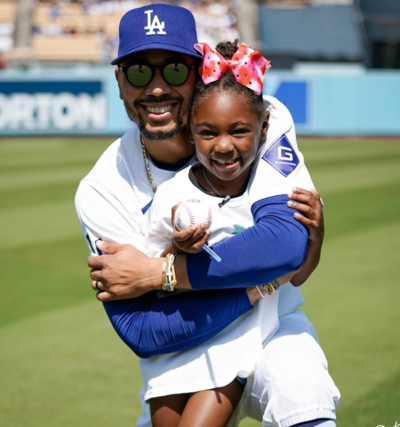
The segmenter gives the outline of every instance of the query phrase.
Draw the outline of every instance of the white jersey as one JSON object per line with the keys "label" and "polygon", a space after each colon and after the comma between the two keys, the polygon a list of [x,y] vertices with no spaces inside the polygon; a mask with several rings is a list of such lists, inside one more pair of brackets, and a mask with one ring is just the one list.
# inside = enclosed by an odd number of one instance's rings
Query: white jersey
{"label": "white jersey", "polygon": [[[239,376],[247,378],[251,373],[263,349],[263,345],[275,332],[279,328],[278,309],[278,291],[271,296],[267,296],[256,303],[253,309],[235,321],[216,336],[202,344],[185,351],[139,360],[145,389],[145,400],[160,396],[182,393],[188,393],[225,386]],[[160,185],[149,212],[148,233],[146,237],[149,256],[159,256],[171,240],[173,233],[171,221],[171,208],[179,202],[191,199],[200,199],[210,207],[212,215],[212,233],[208,242],[213,245],[234,235],[254,224],[249,203],[248,192],[238,197],[232,199],[221,208],[219,206],[221,199],[205,193],[195,186],[189,178],[190,167],[178,173],[174,178]]]}
{"label": "white jersey", "polygon": [[[76,209],[80,225],[89,247],[90,255],[98,255],[95,243],[98,239],[114,242],[131,244],[146,253],[145,235],[146,225],[146,213],[154,196],[146,175],[138,127],[134,127],[111,145],[104,153],[91,171],[81,182],[76,195]],[[293,186],[309,189],[313,187],[312,183],[297,145],[293,121],[288,109],[274,97],[265,96],[264,98],[271,113],[266,141],[260,149],[258,159],[253,170],[249,188],[249,205],[263,198],[281,194],[287,194]],[[282,316],[292,312],[304,303],[300,289],[287,284],[280,291],[278,314]],[[158,168],[150,162],[151,176],[158,187],[177,173]],[[223,370],[222,364],[219,368]]]}

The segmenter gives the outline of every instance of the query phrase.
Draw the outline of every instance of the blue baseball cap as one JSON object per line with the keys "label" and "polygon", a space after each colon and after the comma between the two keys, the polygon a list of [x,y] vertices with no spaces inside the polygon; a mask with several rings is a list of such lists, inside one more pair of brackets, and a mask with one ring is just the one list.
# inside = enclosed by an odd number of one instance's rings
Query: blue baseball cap
{"label": "blue baseball cap", "polygon": [[204,58],[194,49],[194,44],[198,42],[194,17],[189,10],[181,7],[164,4],[154,4],[130,10],[122,17],[119,28],[119,44],[118,57],[110,64],[114,65],[117,64],[124,58],[136,52],[154,49],[162,49],[189,55],[200,59]]}

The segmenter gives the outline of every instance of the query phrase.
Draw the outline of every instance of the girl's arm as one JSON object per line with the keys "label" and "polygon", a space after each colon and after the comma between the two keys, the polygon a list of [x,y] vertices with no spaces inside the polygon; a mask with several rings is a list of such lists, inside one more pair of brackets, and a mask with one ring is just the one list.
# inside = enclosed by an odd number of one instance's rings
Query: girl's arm
{"label": "girl's arm", "polygon": [[[211,247],[224,260],[219,264],[203,251],[194,255],[192,254],[178,256],[179,265],[178,286],[183,288],[191,287],[195,289],[219,289],[255,286],[266,283],[299,269],[304,261],[307,249],[308,239],[308,229],[293,217],[293,210],[286,205],[289,200],[286,195],[277,195],[260,200],[254,203],[251,208],[254,220],[253,226],[226,240]],[[186,276],[183,262],[186,257]]]}

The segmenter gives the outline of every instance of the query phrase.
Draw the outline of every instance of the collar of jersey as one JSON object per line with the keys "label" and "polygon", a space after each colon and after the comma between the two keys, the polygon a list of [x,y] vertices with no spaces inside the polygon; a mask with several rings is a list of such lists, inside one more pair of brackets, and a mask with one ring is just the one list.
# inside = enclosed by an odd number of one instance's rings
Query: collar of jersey
{"label": "collar of jersey", "polygon": [[172,171],[177,172],[179,171],[189,164],[189,163],[193,157],[193,155],[192,155],[177,162],[173,163],[167,163],[159,161],[155,159],[148,154],[149,160],[158,168],[164,170]]}

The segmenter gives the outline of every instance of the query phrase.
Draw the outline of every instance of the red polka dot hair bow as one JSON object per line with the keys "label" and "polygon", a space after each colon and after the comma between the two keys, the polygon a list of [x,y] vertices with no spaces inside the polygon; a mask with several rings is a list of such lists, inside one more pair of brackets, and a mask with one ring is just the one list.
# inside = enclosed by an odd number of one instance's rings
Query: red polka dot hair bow
{"label": "red polka dot hair bow", "polygon": [[271,68],[270,61],[266,60],[258,51],[254,51],[245,44],[241,44],[231,60],[227,60],[221,56],[218,52],[213,49],[206,43],[196,43],[194,47],[204,58],[199,68],[199,72],[203,82],[207,85],[219,79],[229,68],[239,83],[253,90],[257,95],[261,95],[263,84],[263,75]]}

